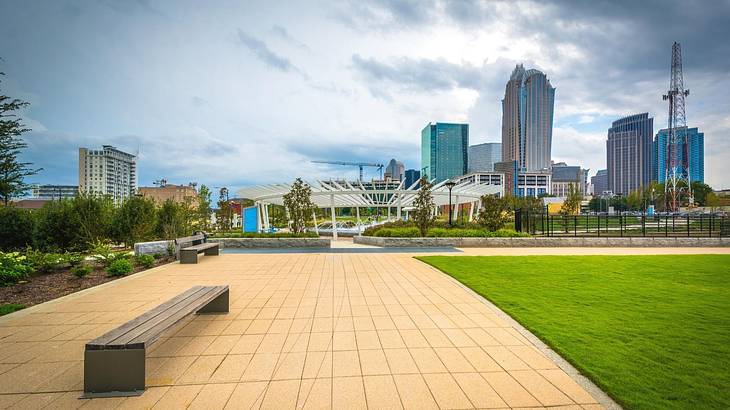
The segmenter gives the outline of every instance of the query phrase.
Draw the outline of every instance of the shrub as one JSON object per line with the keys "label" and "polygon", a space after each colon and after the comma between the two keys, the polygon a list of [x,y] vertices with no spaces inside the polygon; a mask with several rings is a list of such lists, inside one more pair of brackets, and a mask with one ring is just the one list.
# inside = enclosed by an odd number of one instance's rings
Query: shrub
{"label": "shrub", "polygon": [[487,236],[487,232],[482,229],[470,229],[454,228],[450,229],[442,228],[432,228],[427,232],[427,237],[483,237]]}
{"label": "shrub", "polygon": [[415,227],[407,227],[405,228],[381,228],[375,232],[374,236],[381,237],[397,237],[401,238],[406,237],[420,237],[420,230]]}
{"label": "shrub", "polygon": [[7,286],[18,282],[27,278],[29,274],[33,271],[33,267],[29,264],[26,257],[18,252],[0,252],[0,286]]}
{"label": "shrub", "polygon": [[86,264],[82,264],[74,266],[71,269],[71,273],[78,278],[82,278],[88,275],[92,271],[92,267]]}
{"label": "shrub", "polygon": [[149,269],[155,265],[155,258],[151,255],[138,255],[135,259],[135,263],[139,266],[141,266],[145,268],[145,269]]}
{"label": "shrub", "polygon": [[81,194],[72,199],[57,201],[50,201],[40,210],[34,234],[34,245],[43,250],[63,250],[84,251],[92,247],[94,243],[109,237],[109,231],[113,209],[113,202],[107,197],[93,196]]}
{"label": "shrub", "polygon": [[35,219],[30,210],[16,208],[11,206],[0,206],[0,250],[16,250],[23,249],[32,244]]}
{"label": "shrub", "polygon": [[477,219],[480,225],[490,231],[495,231],[503,227],[507,220],[508,203],[504,198],[500,198],[493,195],[485,195],[480,198],[481,204],[481,208],[478,214]]}
{"label": "shrub", "polygon": [[132,263],[128,259],[124,258],[120,258],[111,262],[106,269],[108,276],[112,277],[121,276],[125,276],[133,271]]}
{"label": "shrub", "polygon": [[62,268],[66,262],[63,254],[50,252],[49,253],[29,248],[25,252],[25,256],[28,264],[33,267],[35,271],[42,273],[48,273]]}
{"label": "shrub", "polygon": [[10,304],[4,304],[0,305],[0,316],[6,315],[25,308],[25,305],[12,303],[8,303]]}
{"label": "shrub", "polygon": [[152,239],[154,235],[156,214],[155,216],[155,205],[152,200],[138,196],[132,196],[123,202],[120,207],[115,210],[111,223],[111,231],[113,239],[120,243],[125,243],[128,247],[135,243]]}

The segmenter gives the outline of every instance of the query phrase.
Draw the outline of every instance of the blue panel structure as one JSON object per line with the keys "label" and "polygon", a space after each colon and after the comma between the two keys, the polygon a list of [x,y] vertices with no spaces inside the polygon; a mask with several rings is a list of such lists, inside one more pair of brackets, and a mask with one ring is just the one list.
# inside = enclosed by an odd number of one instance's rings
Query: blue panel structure
{"label": "blue panel structure", "polygon": [[258,226],[257,209],[254,205],[253,207],[243,208],[243,232],[258,232]]}

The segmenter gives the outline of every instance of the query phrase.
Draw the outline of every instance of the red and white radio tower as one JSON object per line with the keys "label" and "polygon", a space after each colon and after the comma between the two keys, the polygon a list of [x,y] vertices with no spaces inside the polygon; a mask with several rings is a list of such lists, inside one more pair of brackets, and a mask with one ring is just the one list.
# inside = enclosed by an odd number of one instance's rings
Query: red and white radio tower
{"label": "red and white radio tower", "polygon": [[669,133],[665,154],[665,197],[667,210],[674,212],[679,211],[682,198],[686,197],[690,206],[693,202],[690,177],[689,145],[685,109],[685,99],[689,94],[689,90],[684,90],[683,81],[681,47],[679,43],[674,42],[672,51],[670,89],[663,99],[669,101],[668,129]]}

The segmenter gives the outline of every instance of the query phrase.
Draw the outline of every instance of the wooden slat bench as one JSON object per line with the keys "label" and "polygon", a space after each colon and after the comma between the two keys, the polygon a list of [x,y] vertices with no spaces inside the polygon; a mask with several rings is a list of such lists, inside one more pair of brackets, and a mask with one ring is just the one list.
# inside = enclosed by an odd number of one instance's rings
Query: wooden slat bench
{"label": "wooden slat bench", "polygon": [[175,239],[175,243],[178,248],[179,258],[181,264],[195,264],[198,260],[198,254],[202,252],[208,256],[215,255],[219,255],[219,243],[208,243],[204,234],[199,234],[191,236]]}
{"label": "wooden slat bench", "polygon": [[168,330],[188,315],[194,313],[227,313],[229,309],[229,286],[224,286],[195,286],[132,320],[87,343],[85,347],[84,366],[84,397],[117,396],[141,395],[145,388],[145,350]]}

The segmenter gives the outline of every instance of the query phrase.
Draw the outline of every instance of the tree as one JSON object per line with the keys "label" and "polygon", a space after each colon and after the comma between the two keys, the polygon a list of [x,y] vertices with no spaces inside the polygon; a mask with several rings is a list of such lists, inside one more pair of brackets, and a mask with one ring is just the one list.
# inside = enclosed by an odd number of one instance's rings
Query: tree
{"label": "tree", "polygon": [[157,223],[155,229],[155,233],[158,238],[169,239],[186,236],[192,234],[192,226],[190,223],[190,207],[185,204],[180,204],[168,198],[157,211]]}
{"label": "tree", "polygon": [[578,188],[575,184],[571,183],[569,187],[567,196],[563,203],[559,212],[563,218],[563,225],[567,233],[568,230],[568,218],[570,215],[574,215],[580,212],[580,207],[583,197]]}
{"label": "tree", "polygon": [[416,197],[413,203],[414,208],[413,215],[413,219],[420,231],[421,236],[425,237],[427,234],[430,227],[433,223],[435,218],[433,214],[433,210],[435,205],[432,192],[431,193],[432,185],[425,176],[420,179],[420,188]]}
{"label": "tree", "polygon": [[211,196],[211,192],[209,188],[205,185],[201,185],[198,194],[198,205],[196,211],[196,217],[199,230],[208,231],[210,228],[210,224],[211,202],[212,204]]}
{"label": "tree", "polygon": [[32,244],[33,233],[35,221],[34,215],[31,210],[17,208],[10,206],[0,206],[0,250],[23,249]]}
{"label": "tree", "polygon": [[489,231],[495,231],[503,228],[507,218],[506,214],[508,210],[507,203],[504,199],[493,195],[485,195],[480,198],[481,204],[477,219],[477,223],[485,228]]}
{"label": "tree", "polygon": [[111,228],[112,238],[119,243],[124,243],[128,246],[138,242],[153,239],[155,228],[156,211],[154,201],[140,196],[132,196],[124,201],[115,211],[112,219]]}
{"label": "tree", "polygon": [[228,190],[226,187],[222,187],[219,192],[218,210],[216,212],[216,224],[219,229],[228,230],[232,228],[232,206],[229,200],[228,194]]}
{"label": "tree", "polygon": [[702,182],[698,181],[691,182],[692,191],[695,203],[699,206],[707,206],[707,195],[712,192],[712,188],[708,185]]}
{"label": "tree", "polygon": [[[36,174],[41,169],[30,169],[31,163],[19,162],[17,157],[27,145],[21,138],[22,134],[30,130],[24,126],[21,120],[15,112],[29,105],[29,103],[3,95],[0,91],[0,198],[6,206],[12,198],[23,195],[30,188],[25,182],[25,178]],[[1,71],[0,76],[5,75]]]}
{"label": "tree", "polygon": [[89,249],[100,241],[107,241],[110,237],[110,229],[113,212],[113,202],[109,197],[103,196],[88,195],[80,193],[76,198],[57,201],[50,201],[39,211],[34,237],[35,246],[47,250],[62,250],[83,251]]}
{"label": "tree", "polygon": [[312,212],[316,207],[311,198],[311,188],[298,177],[294,182],[289,193],[285,194],[283,197],[284,206],[288,212],[291,223],[291,231],[294,233],[300,233],[304,232],[307,220],[312,217]]}

